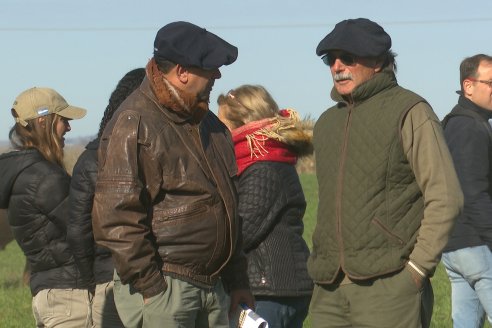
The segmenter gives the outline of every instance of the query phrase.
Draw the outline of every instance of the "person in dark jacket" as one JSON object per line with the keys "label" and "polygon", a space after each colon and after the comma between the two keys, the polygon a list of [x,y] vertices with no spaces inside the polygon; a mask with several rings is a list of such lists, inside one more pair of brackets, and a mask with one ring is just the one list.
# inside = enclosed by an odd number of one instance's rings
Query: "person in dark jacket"
{"label": "person in dark jacket", "polygon": [[229,326],[229,312],[234,313],[242,302],[254,308],[254,299],[250,291],[246,268],[246,258],[242,249],[241,223],[237,214],[236,166],[233,147],[229,131],[209,109],[209,96],[215,81],[221,77],[220,67],[235,62],[238,49],[207,30],[190,23],[181,21],[167,24],[158,31],[154,43],[154,55],[146,65],[146,76],[139,88],[122,103],[104,130],[98,152],[99,166],[92,214],[95,239],[97,243],[111,250],[115,268],[114,299],[122,322],[128,327],[204,327],[225,328]]}
{"label": "person in dark jacket", "polygon": [[445,138],[451,153],[464,196],[464,211],[458,218],[442,258],[452,286],[452,317],[454,327],[482,327],[484,319],[484,309],[491,324],[492,322],[492,163],[492,131],[489,121],[492,117],[492,56],[479,54],[463,60],[460,66],[460,75],[461,91],[458,92],[459,96],[458,103],[443,120]]}
{"label": "person in dark jacket", "polygon": [[256,303],[256,313],[265,319],[271,327],[302,327],[307,314],[312,291],[313,283],[308,274],[306,264],[309,254],[309,249],[302,236],[304,227],[302,219],[306,208],[306,202],[300,181],[295,166],[298,157],[312,153],[311,132],[301,126],[297,113],[293,110],[280,110],[272,97],[264,87],[256,85],[244,85],[218,97],[219,117],[232,132],[239,175],[239,214],[243,221],[243,245],[248,261],[248,273],[251,287]]}
{"label": "person in dark jacket", "polygon": [[69,120],[82,118],[87,113],[85,109],[69,105],[61,95],[52,89],[35,87],[22,92],[16,99],[11,110],[16,122],[9,135],[14,150],[0,156],[0,208],[8,209],[8,220],[16,240],[31,266],[30,287],[32,295],[32,308],[37,327],[91,327],[90,306],[91,297],[88,283],[82,279],[75,263],[73,254],[66,240],[68,217],[68,201],[70,178],[63,163],[64,134],[71,130]]}
{"label": "person in dark jacket", "polygon": [[67,232],[67,240],[74,254],[76,263],[81,273],[81,278],[96,288],[92,302],[92,315],[93,327],[103,327],[107,328],[116,327],[123,327],[114,303],[113,290],[113,275],[114,269],[110,250],[95,245],[92,227],[92,218],[91,214],[95,189],[98,163],[97,158],[97,152],[101,135],[107,123],[121,103],[140,85],[145,75],[145,68],[139,68],[130,71],[123,76],[112,93],[100,124],[98,136],[87,145],[85,151],[81,154],[74,167],[70,187],[70,215]]}

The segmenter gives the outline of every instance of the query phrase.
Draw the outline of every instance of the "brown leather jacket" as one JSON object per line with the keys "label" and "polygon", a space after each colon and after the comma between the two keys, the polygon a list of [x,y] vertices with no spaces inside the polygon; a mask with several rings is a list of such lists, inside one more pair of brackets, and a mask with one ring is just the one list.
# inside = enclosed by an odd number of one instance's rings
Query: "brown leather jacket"
{"label": "brown leather jacket", "polygon": [[123,283],[130,283],[133,288],[148,298],[166,289],[163,273],[204,287],[214,285],[220,276],[228,289],[249,288],[241,239],[241,223],[237,214],[236,167],[233,144],[228,129],[210,111],[199,124],[160,105],[152,91],[149,82],[146,78],[141,86],[122,104],[104,131],[99,151],[99,169],[93,211],[95,241],[111,250],[117,271]]}

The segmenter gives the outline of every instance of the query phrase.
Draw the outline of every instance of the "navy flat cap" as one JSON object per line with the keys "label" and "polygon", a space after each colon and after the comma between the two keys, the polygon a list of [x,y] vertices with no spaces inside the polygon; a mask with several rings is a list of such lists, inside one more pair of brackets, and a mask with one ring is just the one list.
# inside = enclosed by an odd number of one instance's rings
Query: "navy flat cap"
{"label": "navy flat cap", "polygon": [[178,21],[166,25],[159,30],[154,41],[154,56],[166,59],[180,65],[198,67],[204,69],[215,69],[232,63],[237,59],[238,49],[216,35],[202,28],[188,22]]}
{"label": "navy flat cap", "polygon": [[373,57],[381,55],[391,48],[391,38],[380,25],[366,18],[358,18],[356,19],[350,19],[339,22],[335,27],[317,46],[316,53],[319,56],[323,55],[332,50],[342,50],[361,57]]}

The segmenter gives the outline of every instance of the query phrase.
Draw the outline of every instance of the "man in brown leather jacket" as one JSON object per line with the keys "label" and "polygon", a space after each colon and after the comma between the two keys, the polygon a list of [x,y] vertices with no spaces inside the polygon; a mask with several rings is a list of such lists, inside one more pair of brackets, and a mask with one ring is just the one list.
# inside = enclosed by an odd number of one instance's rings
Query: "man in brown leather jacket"
{"label": "man in brown leather jacket", "polygon": [[237,215],[236,168],[233,147],[228,130],[208,108],[210,92],[215,80],[221,77],[220,67],[234,62],[237,57],[237,48],[204,29],[187,22],[173,22],[160,29],[154,41],[154,57],[149,62],[146,69],[147,75],[141,86],[124,101],[107,126],[102,137],[99,152],[99,170],[93,212],[95,241],[111,250],[116,270],[114,292],[118,312],[126,327],[228,327],[228,312],[234,312],[240,302],[253,307],[254,300],[249,290],[245,258],[242,252],[241,223]]}

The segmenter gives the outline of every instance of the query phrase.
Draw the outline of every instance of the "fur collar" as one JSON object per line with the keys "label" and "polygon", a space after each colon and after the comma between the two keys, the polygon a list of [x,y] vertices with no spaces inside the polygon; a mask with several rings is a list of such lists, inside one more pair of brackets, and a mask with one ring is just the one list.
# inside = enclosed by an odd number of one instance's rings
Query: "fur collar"
{"label": "fur collar", "polygon": [[199,102],[196,95],[194,95],[173,85],[167,80],[162,72],[158,68],[153,57],[146,66],[146,74],[152,90],[157,98],[160,104],[176,113],[181,117],[188,118],[195,122],[200,122],[205,116],[209,108],[207,102]]}

